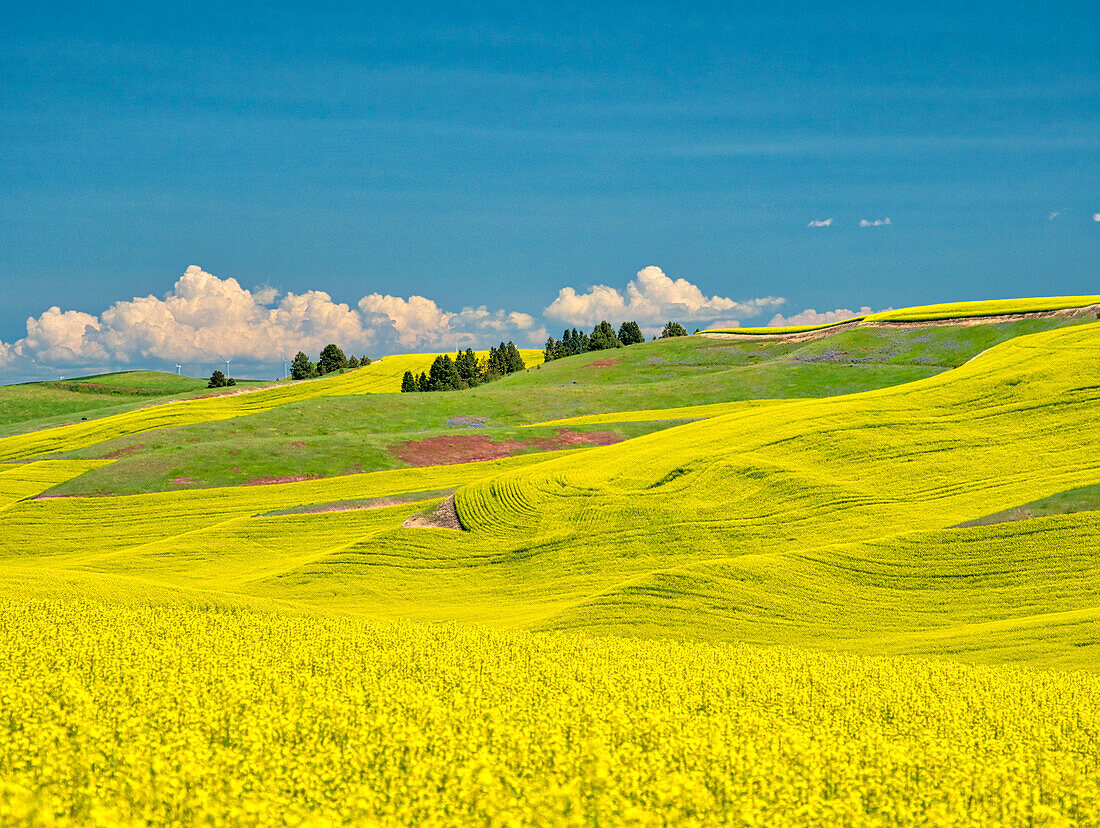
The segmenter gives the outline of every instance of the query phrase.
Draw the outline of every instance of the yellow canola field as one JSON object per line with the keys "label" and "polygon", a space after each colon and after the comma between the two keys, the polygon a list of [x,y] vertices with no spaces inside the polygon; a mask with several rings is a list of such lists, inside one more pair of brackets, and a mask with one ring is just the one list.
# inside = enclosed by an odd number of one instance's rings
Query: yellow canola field
{"label": "yellow canola field", "polygon": [[21,500],[35,495],[93,469],[109,464],[112,461],[96,460],[82,460],[78,461],[43,461],[21,464],[0,465],[0,512]]}
{"label": "yellow canola field", "polygon": [[[840,398],[737,404],[732,413],[614,445],[547,457],[536,454],[477,464],[391,471],[269,486],[193,490],[120,497],[35,499],[8,506],[0,539],[0,578],[13,590],[42,595],[94,594],[100,582],[141,593],[168,588],[366,617],[465,620],[489,625],[812,643],[817,635],[851,648],[961,653],[965,658],[1049,663],[1096,664],[1095,617],[1039,629],[1056,614],[1091,609],[1100,564],[1079,554],[1100,544],[1098,513],[979,529],[949,529],[957,523],[1100,479],[1100,457],[1079,448],[1100,441],[1099,326],[1089,325],[1026,337],[996,347],[963,368],[906,386]],[[429,503],[408,503],[370,511],[266,516],[296,506],[456,488],[458,511],[469,532],[400,528],[403,520]],[[976,624],[1018,624],[996,647]],[[1024,582],[1048,600],[1037,601],[1015,591]]]}
{"label": "yellow canola field", "polygon": [[[384,357],[365,367],[334,376],[254,391],[171,402],[91,420],[0,439],[0,463],[77,449],[120,437],[158,429],[224,420],[264,412],[283,405],[329,396],[399,392],[403,373],[427,371],[438,354],[410,354]],[[542,362],[543,352],[536,349],[520,349],[527,366],[533,366]],[[488,352],[477,352],[480,358]]]}
{"label": "yellow canola field", "polygon": [[792,649],[498,632],[444,625],[381,624],[291,617],[243,610],[88,601],[1,600],[0,622],[0,823],[8,825],[556,825],[1093,825],[1100,821],[1100,766],[1094,744],[1100,724],[1100,676],[967,666],[932,661],[845,656]]}
{"label": "yellow canola field", "polygon": [[837,322],[819,325],[708,329],[701,333],[721,333],[751,335],[775,335],[794,334],[827,329],[838,325],[862,322],[909,322],[930,321],[1031,313],[1040,313],[1081,308],[1100,304],[1100,294],[1077,296],[1048,297],[945,303],[891,310],[859,316]]}
{"label": "yellow canola field", "polygon": [[1085,307],[1100,304],[1100,295],[1084,295],[1080,296],[1044,297],[1021,299],[988,300],[937,304],[885,311],[864,316],[864,321],[927,321],[931,320],[1048,312]]}
{"label": "yellow canola field", "polygon": [[604,544],[617,535],[661,537],[667,546],[729,550],[732,531],[742,549],[768,552],[782,547],[819,545],[822,538],[860,539],[917,530],[942,528],[1065,490],[1100,481],[1100,455],[1079,448],[1100,443],[1100,323],[1020,337],[997,346],[960,368],[915,383],[842,397],[780,401],[673,428],[577,456],[557,458],[461,488],[455,500],[465,525],[499,538],[527,537],[567,527],[581,539],[590,534]]}
{"label": "yellow canola field", "polygon": [[[233,540],[224,536],[230,526],[244,521],[269,542],[268,552],[251,558],[261,568],[277,547],[308,556],[331,546],[343,546],[358,536],[329,528],[330,543],[326,544],[303,527],[323,527],[327,522],[351,521],[376,510],[265,517],[269,513],[296,507],[446,489],[542,460],[536,453],[489,461],[383,471],[269,485],[202,489],[108,497],[68,497],[29,499],[11,505],[5,514],[0,539],[0,565],[38,568],[52,560],[83,568],[125,549],[136,555],[159,553],[181,571],[194,571],[188,556],[196,543],[212,554],[216,577],[230,578],[224,562],[232,557],[250,558],[235,548]],[[26,466],[14,465],[0,476],[0,487],[7,474],[36,466],[56,465],[74,474],[73,466],[105,461],[44,461]],[[406,515],[420,508],[417,504],[405,504],[395,510],[379,510],[391,525],[399,525]],[[39,490],[28,484],[20,493],[24,499],[55,484],[57,480],[41,480]]]}

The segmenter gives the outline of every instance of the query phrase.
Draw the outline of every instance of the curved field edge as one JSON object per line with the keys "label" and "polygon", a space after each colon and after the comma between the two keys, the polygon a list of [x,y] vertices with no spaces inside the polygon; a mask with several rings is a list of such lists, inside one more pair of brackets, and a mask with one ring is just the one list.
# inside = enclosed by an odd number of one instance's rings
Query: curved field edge
{"label": "curved field edge", "polygon": [[1080,309],[1100,304],[1100,294],[1082,296],[1046,297],[945,303],[912,307],[856,316],[835,322],[820,325],[705,329],[699,333],[758,335],[778,336],[827,330],[842,325],[877,322],[902,322],[941,321],[1025,314],[1031,314]]}
{"label": "curved field edge", "polygon": [[452,625],[388,624],[297,616],[199,604],[1,599],[0,626],[7,645],[0,652],[0,818],[14,824],[380,823],[386,825],[477,823],[510,825],[789,823],[922,825],[934,820],[954,824],[1092,824],[1100,819],[1100,775],[1093,737],[1100,727],[1100,679],[1091,674],[970,666],[908,658],[870,658],[773,647],[531,634]]}

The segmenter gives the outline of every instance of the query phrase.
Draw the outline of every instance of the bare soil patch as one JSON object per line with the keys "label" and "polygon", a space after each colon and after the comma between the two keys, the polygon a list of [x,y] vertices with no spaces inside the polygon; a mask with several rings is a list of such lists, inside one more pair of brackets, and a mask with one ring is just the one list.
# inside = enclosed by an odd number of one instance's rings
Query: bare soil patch
{"label": "bare soil patch", "polygon": [[441,503],[431,512],[426,514],[422,513],[411,516],[401,525],[412,528],[436,528],[465,531],[458,516],[454,501],[453,493]]}
{"label": "bare soil patch", "polygon": [[590,367],[598,367],[596,368],[609,367],[618,364],[620,360],[616,358],[608,358],[595,361],[589,364]]}
{"label": "bare soil patch", "polygon": [[602,446],[614,444],[623,440],[623,436],[615,432],[606,431],[581,432],[563,428],[557,430],[556,436],[551,438],[537,438],[531,443],[542,450],[558,450],[576,446],[587,445]]}
{"label": "bare soil patch", "polygon": [[511,456],[533,448],[544,451],[550,451],[585,445],[609,445],[620,441],[624,438],[617,433],[608,431],[590,432],[579,432],[563,428],[557,430],[557,435],[549,438],[536,438],[527,442],[516,440],[495,441],[487,435],[447,435],[400,443],[390,446],[389,451],[400,460],[414,467],[455,464],[498,459]]}
{"label": "bare soil patch", "polygon": [[176,477],[171,480],[172,483],[178,485],[193,485],[200,482],[192,478],[186,477]]}

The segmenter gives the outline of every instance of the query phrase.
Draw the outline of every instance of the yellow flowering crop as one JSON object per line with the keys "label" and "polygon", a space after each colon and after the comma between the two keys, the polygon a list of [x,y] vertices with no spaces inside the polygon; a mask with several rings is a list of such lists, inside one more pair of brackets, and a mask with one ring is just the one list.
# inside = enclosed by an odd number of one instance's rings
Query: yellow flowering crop
{"label": "yellow flowering crop", "polygon": [[966,666],[923,660],[864,658],[790,649],[496,632],[476,628],[323,620],[213,607],[3,599],[0,615],[0,824],[406,825],[1093,825],[1100,819],[1100,767],[1094,739],[1100,725],[1100,679],[1096,675]]}

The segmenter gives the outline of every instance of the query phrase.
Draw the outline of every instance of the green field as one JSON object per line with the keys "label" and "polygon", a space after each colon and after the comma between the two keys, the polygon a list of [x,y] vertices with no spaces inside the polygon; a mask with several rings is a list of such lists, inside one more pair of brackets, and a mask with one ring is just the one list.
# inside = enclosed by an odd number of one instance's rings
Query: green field
{"label": "green field", "polygon": [[[1093,744],[1100,672],[1100,416],[1100,321],[1085,313],[978,324],[847,328],[805,343],[685,337],[561,359],[465,392],[390,394],[404,369],[433,355],[394,357],[338,377],[121,412],[50,429],[50,387],[21,432],[0,439],[0,628],[13,645],[0,691],[0,818],[280,824],[285,812],[339,822],[525,824],[1094,824],[1100,817],[1100,765]],[[448,506],[462,529],[403,525]]]}

